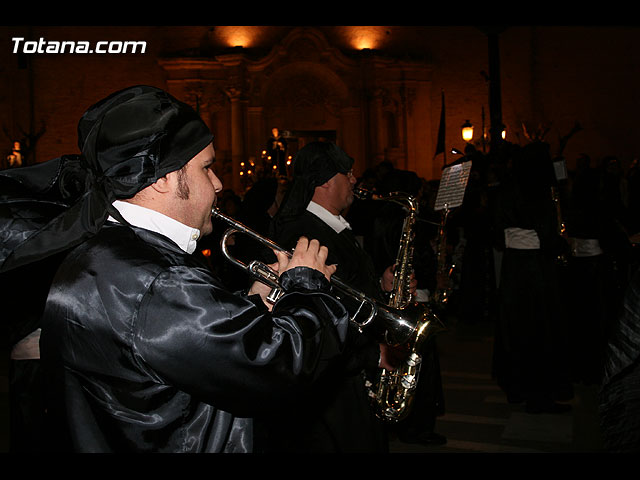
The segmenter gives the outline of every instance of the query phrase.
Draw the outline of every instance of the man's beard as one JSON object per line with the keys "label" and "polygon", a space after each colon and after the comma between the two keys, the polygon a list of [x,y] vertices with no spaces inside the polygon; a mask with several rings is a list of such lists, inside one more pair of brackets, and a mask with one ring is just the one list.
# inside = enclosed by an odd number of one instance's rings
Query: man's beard
{"label": "man's beard", "polygon": [[177,188],[176,195],[179,199],[184,200],[188,200],[190,193],[187,176],[186,169],[182,168],[177,171],[178,186]]}

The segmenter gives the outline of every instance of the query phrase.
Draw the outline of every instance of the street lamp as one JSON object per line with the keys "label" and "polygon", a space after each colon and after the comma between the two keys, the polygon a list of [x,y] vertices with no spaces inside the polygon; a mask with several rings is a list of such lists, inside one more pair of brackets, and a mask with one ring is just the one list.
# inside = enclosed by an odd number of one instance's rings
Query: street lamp
{"label": "street lamp", "polygon": [[468,121],[470,120],[466,120],[464,124],[461,126],[462,132],[462,137],[465,142],[469,142],[472,140],[473,136],[473,125]]}

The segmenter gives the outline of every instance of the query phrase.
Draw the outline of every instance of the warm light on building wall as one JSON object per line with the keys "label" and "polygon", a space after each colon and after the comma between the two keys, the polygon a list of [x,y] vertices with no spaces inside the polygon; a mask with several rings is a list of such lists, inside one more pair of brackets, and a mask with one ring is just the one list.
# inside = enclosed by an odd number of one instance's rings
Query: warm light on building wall
{"label": "warm light on building wall", "polygon": [[255,38],[256,38],[256,26],[216,26],[218,34],[223,41],[230,47],[241,47],[248,48],[252,46]]}
{"label": "warm light on building wall", "polygon": [[347,29],[347,34],[352,47],[359,50],[380,48],[385,35],[386,27],[380,26],[348,26]]}

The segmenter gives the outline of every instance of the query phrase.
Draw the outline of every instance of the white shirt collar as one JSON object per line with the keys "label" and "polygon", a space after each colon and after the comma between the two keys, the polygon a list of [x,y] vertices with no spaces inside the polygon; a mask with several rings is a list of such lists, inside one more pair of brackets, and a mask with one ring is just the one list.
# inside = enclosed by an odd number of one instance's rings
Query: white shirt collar
{"label": "white shirt collar", "polygon": [[317,216],[338,233],[345,229],[351,229],[350,224],[340,215],[335,215],[330,212],[320,205],[312,201],[311,201],[305,209]]}
{"label": "white shirt collar", "polygon": [[[127,202],[116,200],[112,205],[117,209],[124,219],[132,225],[142,228],[164,235],[172,240],[183,250],[187,253],[191,254],[195,251],[200,234],[199,230],[188,226],[156,211],[137,205]],[[118,221],[110,216],[108,220],[116,222]]]}

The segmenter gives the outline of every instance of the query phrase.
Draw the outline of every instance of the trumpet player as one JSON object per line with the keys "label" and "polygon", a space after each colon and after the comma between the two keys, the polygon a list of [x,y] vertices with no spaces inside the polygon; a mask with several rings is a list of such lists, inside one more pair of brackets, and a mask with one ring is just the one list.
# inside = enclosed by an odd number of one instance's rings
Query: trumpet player
{"label": "trumpet player", "polygon": [[[80,155],[56,159],[14,174],[1,173],[0,178],[17,188],[30,187],[31,210],[43,214],[43,221],[24,221],[21,232],[12,224],[18,238],[6,237],[0,267],[6,274],[60,252],[65,253],[50,288],[41,323],[40,356],[47,378],[47,413],[54,437],[47,449],[88,452],[254,452],[253,418],[270,414],[288,408],[326,370],[341,364],[349,318],[344,308],[329,292],[329,280],[337,267],[326,264],[327,250],[315,240],[299,239],[291,260],[279,253],[277,268],[286,293],[273,308],[264,301],[268,288],[257,282],[245,293],[230,293],[192,254],[196,240],[212,231],[211,210],[223,186],[212,168],[215,158],[211,132],[192,108],[163,91],[152,87],[136,86],[115,93],[87,109],[78,126]],[[60,199],[59,191],[71,192],[67,179],[79,190],[72,198]]]}

